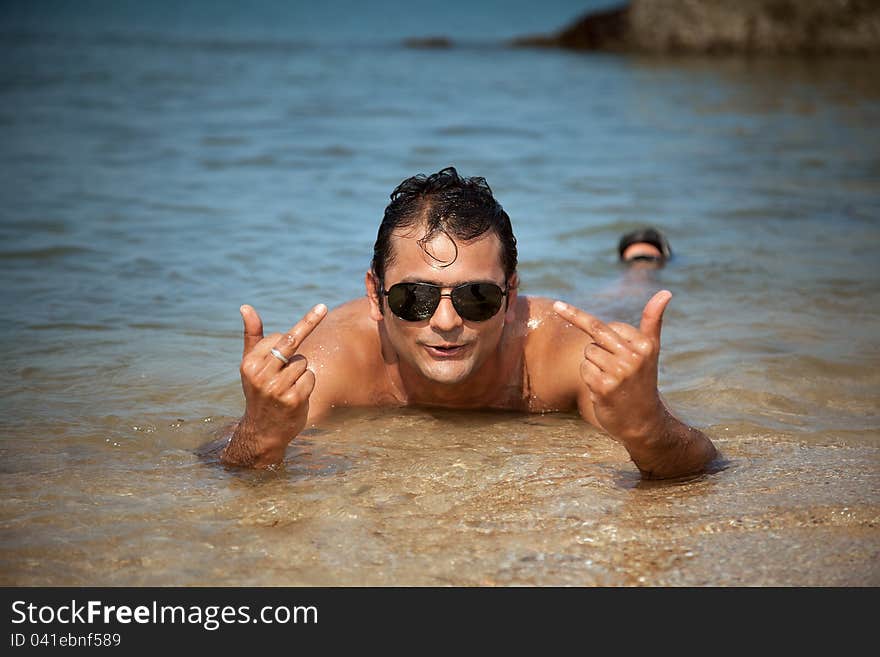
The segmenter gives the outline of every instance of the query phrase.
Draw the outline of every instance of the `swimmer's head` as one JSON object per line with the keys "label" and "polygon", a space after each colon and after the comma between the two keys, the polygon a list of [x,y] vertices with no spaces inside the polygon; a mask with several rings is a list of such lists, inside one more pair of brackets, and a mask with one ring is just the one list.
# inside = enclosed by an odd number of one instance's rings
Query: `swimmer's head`
{"label": "swimmer's head", "polygon": [[[494,197],[485,179],[481,177],[462,178],[452,166],[428,176],[420,174],[404,180],[392,193],[377,235],[371,267],[373,273],[381,282],[385,277],[385,271],[395,258],[392,236],[410,233],[414,230],[420,233],[417,237],[419,245],[427,256],[440,268],[452,264],[457,258],[458,242],[469,242],[489,233],[495,233],[501,244],[501,266],[507,279],[513,276],[517,265],[517,253],[516,242],[508,215]],[[438,250],[430,247],[441,236],[445,236],[446,242],[453,248]]]}
{"label": "swimmer's head", "polygon": [[662,267],[672,255],[671,246],[663,233],[654,228],[648,227],[631,232],[622,236],[618,245],[618,252],[620,261],[630,266],[653,267]]}

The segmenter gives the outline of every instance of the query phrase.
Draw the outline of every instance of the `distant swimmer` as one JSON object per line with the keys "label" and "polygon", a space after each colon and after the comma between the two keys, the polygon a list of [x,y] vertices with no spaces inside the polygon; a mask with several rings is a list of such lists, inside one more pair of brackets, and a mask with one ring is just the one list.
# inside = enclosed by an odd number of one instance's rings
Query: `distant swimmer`
{"label": "distant swimmer", "polygon": [[668,240],[661,230],[655,227],[643,227],[624,233],[616,243],[618,260],[625,271],[621,276],[599,287],[592,288],[590,301],[592,313],[608,317],[622,318],[629,322],[638,323],[643,309],[644,300],[659,290],[659,271],[672,259],[672,250]]}
{"label": "distant swimmer", "polygon": [[290,442],[306,427],[314,425],[336,408],[427,406],[461,409],[505,409],[526,412],[577,411],[586,422],[602,430],[623,445],[644,478],[671,478],[702,472],[717,454],[706,434],[676,418],[662,399],[657,384],[663,314],[673,295],[665,289],[653,295],[642,310],[638,327],[618,322],[606,323],[577,307],[551,299],[518,294],[517,247],[509,218],[483,177],[463,178],[450,166],[434,174],[409,177],[393,190],[375,241],[371,266],[365,275],[366,295],[331,310],[319,303],[286,333],[266,335],[256,309],[243,304],[244,346],[240,370],[245,402],[244,413],[231,429],[220,454],[221,462],[229,466],[270,467],[280,463]]}
{"label": "distant swimmer", "polygon": [[656,268],[663,267],[672,256],[672,251],[668,241],[664,234],[656,228],[648,227],[633,231],[622,236],[618,244],[618,252],[620,261],[628,265],[650,266]]}

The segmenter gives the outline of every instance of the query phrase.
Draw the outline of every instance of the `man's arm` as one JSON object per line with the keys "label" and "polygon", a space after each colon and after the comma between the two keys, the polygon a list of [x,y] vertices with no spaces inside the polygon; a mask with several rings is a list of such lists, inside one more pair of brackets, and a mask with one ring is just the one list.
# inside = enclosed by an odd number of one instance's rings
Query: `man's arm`
{"label": "man's arm", "polygon": [[701,473],[717,455],[717,451],[710,439],[702,432],[676,418],[664,404],[663,409],[663,418],[659,425],[646,431],[644,435],[630,441],[627,449],[644,478],[655,479],[669,478]]}
{"label": "man's arm", "polygon": [[327,314],[327,307],[319,303],[285,334],[274,334],[264,338],[262,322],[255,309],[246,305],[241,308],[244,325],[244,349],[240,370],[245,400],[245,413],[233,429],[227,445],[220,454],[220,460],[224,465],[265,468],[282,462],[287,445],[305,426],[309,413],[309,400],[315,385],[315,375],[308,367],[308,360],[297,352],[303,342]]}
{"label": "man's arm", "polygon": [[656,294],[645,306],[639,329],[622,323],[607,324],[581,310],[560,302],[554,303],[554,311],[580,330],[583,340],[577,341],[580,383],[578,404],[581,414],[587,421],[604,430],[623,444],[645,478],[671,478],[700,472],[716,457],[715,447],[705,434],[677,419],[664,404],[657,387],[657,379],[662,318],[672,294],[664,290]]}

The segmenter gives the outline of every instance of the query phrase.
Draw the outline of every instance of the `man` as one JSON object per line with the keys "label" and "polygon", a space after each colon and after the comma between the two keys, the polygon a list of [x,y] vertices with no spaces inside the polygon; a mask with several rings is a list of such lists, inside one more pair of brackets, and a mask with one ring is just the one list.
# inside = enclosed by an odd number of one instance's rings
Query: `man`
{"label": "man", "polygon": [[622,443],[645,478],[677,477],[702,471],[717,453],[706,435],[676,419],[664,404],[656,387],[662,316],[672,294],[665,290],[657,293],[645,306],[639,328],[619,323],[606,324],[579,309],[546,298],[518,296],[517,250],[509,219],[483,178],[462,178],[450,167],[430,176],[416,176],[403,181],[393,193],[377,235],[371,269],[365,274],[366,297],[349,302],[330,312],[320,303],[287,333],[264,336],[261,319],[254,308],[243,305],[244,353],[240,369],[246,405],[220,456],[225,465],[268,468],[281,462],[289,442],[336,407],[421,405],[463,409],[492,408],[529,412],[574,411]]}

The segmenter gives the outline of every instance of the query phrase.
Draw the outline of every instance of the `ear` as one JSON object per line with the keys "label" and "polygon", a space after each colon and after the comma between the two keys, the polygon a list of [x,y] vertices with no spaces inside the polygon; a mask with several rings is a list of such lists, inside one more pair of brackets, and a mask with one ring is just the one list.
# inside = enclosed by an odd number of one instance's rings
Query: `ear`
{"label": "ear", "polygon": [[518,275],[515,271],[508,280],[508,290],[506,304],[505,321],[513,321],[515,317],[516,302],[517,298],[519,281]]}
{"label": "ear", "polygon": [[375,321],[381,321],[383,318],[381,307],[381,292],[378,279],[372,271],[368,270],[365,275],[365,283],[366,291],[370,306],[370,317]]}

